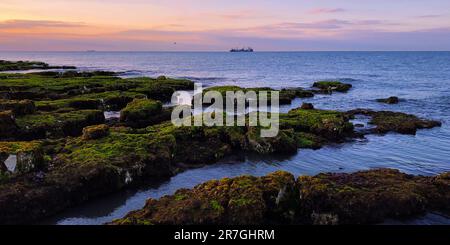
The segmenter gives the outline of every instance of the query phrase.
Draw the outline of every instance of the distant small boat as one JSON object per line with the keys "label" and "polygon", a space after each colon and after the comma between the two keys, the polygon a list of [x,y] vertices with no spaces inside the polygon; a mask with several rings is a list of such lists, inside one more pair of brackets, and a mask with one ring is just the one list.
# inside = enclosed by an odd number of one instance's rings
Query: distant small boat
{"label": "distant small boat", "polygon": [[246,48],[242,48],[240,49],[238,48],[234,48],[229,51],[232,52],[254,52],[254,50],[250,47]]}

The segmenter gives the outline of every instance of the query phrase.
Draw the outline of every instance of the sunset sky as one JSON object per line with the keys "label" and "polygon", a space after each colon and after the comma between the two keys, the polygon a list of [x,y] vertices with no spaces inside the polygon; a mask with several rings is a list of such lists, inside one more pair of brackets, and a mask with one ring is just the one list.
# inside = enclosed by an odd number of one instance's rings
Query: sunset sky
{"label": "sunset sky", "polygon": [[87,50],[160,51],[225,51],[233,47],[251,46],[258,51],[281,50],[450,50],[450,0],[444,0],[259,0],[74,0],[0,0],[0,50],[67,51]]}

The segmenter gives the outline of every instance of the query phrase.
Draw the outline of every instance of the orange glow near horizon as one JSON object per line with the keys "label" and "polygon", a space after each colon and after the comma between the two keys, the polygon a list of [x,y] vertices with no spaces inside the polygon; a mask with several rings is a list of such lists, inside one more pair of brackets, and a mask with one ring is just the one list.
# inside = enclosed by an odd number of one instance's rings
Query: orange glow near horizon
{"label": "orange glow near horizon", "polygon": [[[48,50],[60,50],[109,49],[126,50],[139,48],[151,50],[203,50],[221,50],[231,46],[252,45],[261,50],[278,49],[282,50],[301,49],[327,49],[327,42],[331,45],[328,49],[348,49],[364,40],[394,41],[400,46],[400,42],[409,42],[408,35],[419,35],[418,39],[436,35],[442,43],[450,37],[450,13],[442,12],[443,9],[450,9],[450,2],[442,0],[431,0],[424,7],[419,0],[393,2],[386,0],[374,2],[351,0],[339,3],[330,0],[312,1],[268,1],[246,0],[242,1],[166,0],[130,0],[126,2],[114,0],[3,0],[0,4],[0,50],[33,50],[30,37],[40,42],[39,47]],[[342,47],[332,47],[333,41],[343,42]],[[51,44],[45,46],[45,40]],[[322,45],[314,45],[313,41]]]}

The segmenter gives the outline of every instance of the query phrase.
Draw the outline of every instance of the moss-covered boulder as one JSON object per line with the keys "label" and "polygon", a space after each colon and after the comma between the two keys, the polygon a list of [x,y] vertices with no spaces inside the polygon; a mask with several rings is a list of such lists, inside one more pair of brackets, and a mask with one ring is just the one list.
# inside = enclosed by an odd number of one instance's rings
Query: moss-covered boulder
{"label": "moss-covered boulder", "polygon": [[337,141],[343,141],[347,137],[351,137],[354,132],[352,123],[349,122],[349,118],[345,113],[336,111],[309,109],[305,110],[305,109],[298,108],[290,111],[286,114],[280,114],[280,128],[291,128],[298,132],[305,132],[315,134],[330,140]]}
{"label": "moss-covered boulder", "polygon": [[43,111],[52,111],[59,110],[65,108],[82,109],[80,110],[89,109],[103,109],[102,104],[100,99],[80,98],[76,97],[78,98],[46,101],[38,101],[36,106],[38,110]]}
{"label": "moss-covered boulder", "polygon": [[377,102],[389,104],[398,104],[400,100],[398,97],[394,96],[391,96],[393,97],[378,99],[376,100]]}
{"label": "moss-covered boulder", "polygon": [[14,100],[4,100],[0,99],[0,111],[4,111],[11,110],[15,116],[30,114],[31,114],[35,112],[36,108],[34,102],[30,100],[22,100],[18,101]]}
{"label": "moss-covered boulder", "polygon": [[[16,162],[13,164],[11,172],[15,174],[22,174],[41,169],[45,168],[45,163],[44,159],[42,146],[41,142],[0,142],[0,155],[5,156],[16,155]],[[5,159],[2,160],[4,161],[0,161],[0,164],[4,164]]]}
{"label": "moss-covered boulder", "polygon": [[321,89],[319,90],[330,92],[334,91],[341,92],[345,92],[349,91],[352,87],[352,85],[351,84],[347,84],[337,81],[318,81],[313,84],[313,87],[316,88]]}
{"label": "moss-covered boulder", "polygon": [[105,119],[103,112],[99,110],[71,110],[67,111],[51,112],[41,112],[16,118],[16,122],[19,128],[19,133],[16,138],[25,139],[33,139],[54,138],[68,136],[80,136],[83,128],[90,125],[103,124]]}
{"label": "moss-covered boulder", "polygon": [[90,140],[102,138],[108,136],[109,132],[109,126],[104,124],[100,124],[102,125],[97,125],[85,127],[83,130],[83,133],[82,138],[85,140]]}
{"label": "moss-covered boulder", "polygon": [[416,134],[417,129],[427,129],[441,126],[441,122],[433,120],[423,119],[419,118],[416,116],[399,112],[383,111],[375,111],[367,109],[356,109],[348,112],[349,115],[363,115],[370,116],[371,118],[370,124],[377,126],[372,130],[377,133],[382,133],[395,132],[403,134]]}
{"label": "moss-covered boulder", "polygon": [[279,131],[278,135],[274,137],[261,137],[260,128],[256,127],[250,127],[246,135],[248,142],[248,147],[244,149],[261,154],[271,154],[276,153],[291,154],[297,152],[299,145],[295,135],[294,130],[283,130]]}
{"label": "moss-covered boulder", "polygon": [[140,85],[130,91],[142,93],[148,96],[149,98],[166,102],[170,100],[174,92],[178,90],[194,90],[194,82],[184,79],[178,79],[170,78],[162,76],[155,79],[149,78],[139,78],[127,79],[132,82],[136,82]]}
{"label": "moss-covered boulder", "polygon": [[162,112],[162,102],[146,99],[136,99],[131,102],[121,111],[120,116],[120,121],[125,123],[129,126],[136,127],[144,127],[148,126],[153,122],[155,117]]}

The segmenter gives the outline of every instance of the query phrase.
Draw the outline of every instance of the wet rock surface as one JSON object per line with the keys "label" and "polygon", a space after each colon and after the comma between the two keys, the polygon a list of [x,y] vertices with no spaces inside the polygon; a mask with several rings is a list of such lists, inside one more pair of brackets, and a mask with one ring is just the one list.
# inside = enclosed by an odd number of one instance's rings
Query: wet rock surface
{"label": "wet rock surface", "polygon": [[285,172],[276,172],[263,177],[242,176],[237,178],[208,181],[193,188],[179,190],[173,195],[163,197],[159,200],[149,199],[143,209],[131,212],[122,219],[114,220],[111,224],[125,225],[176,224],[318,224],[372,224],[381,222],[387,218],[398,219],[417,216],[429,211],[448,213],[448,204],[450,196],[450,179],[448,173],[430,177],[408,175],[392,169],[380,169],[346,174],[325,173],[314,176],[302,176],[295,180],[292,174]]}

